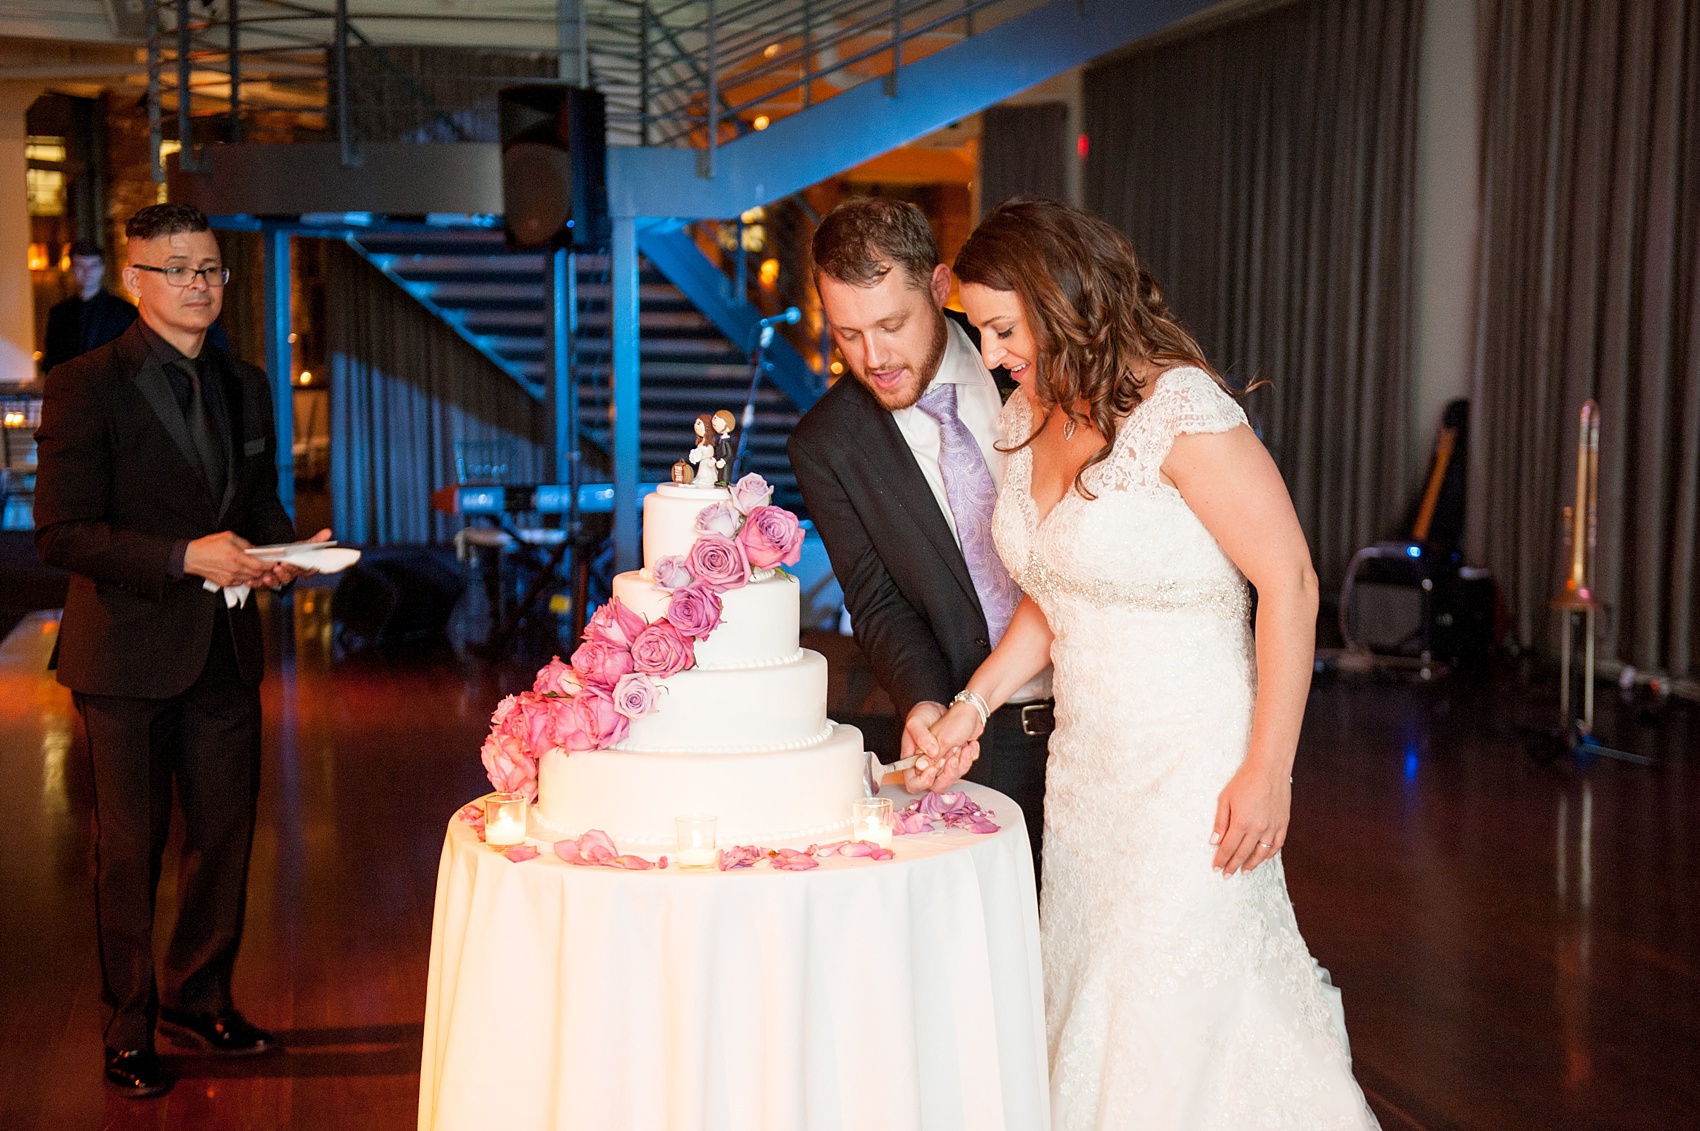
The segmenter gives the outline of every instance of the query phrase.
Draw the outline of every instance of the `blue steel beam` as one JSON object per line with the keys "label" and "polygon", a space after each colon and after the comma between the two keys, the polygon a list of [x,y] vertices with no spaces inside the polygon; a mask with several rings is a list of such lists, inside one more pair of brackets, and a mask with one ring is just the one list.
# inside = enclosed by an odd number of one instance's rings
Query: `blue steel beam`
{"label": "blue steel beam", "polygon": [[712,179],[698,176],[698,150],[651,147],[611,147],[606,154],[611,213],[620,217],[726,218],[793,193],[985,108],[1030,87],[1213,5],[1213,0],[1054,0],[1046,5],[903,67],[894,95],[886,93],[886,83],[868,82],[716,149]]}
{"label": "blue steel beam", "polygon": [[[638,222],[638,244],[644,255],[706,316],[726,338],[748,355],[755,344],[761,312],[748,303],[735,301],[724,273],[703,255],[690,235],[678,221],[646,220]],[[825,391],[821,381],[788,341],[776,336],[766,352],[767,379],[794,402],[800,411],[807,411]]]}
{"label": "blue steel beam", "polygon": [[291,232],[283,228],[263,229],[263,294],[266,368],[273,392],[275,420],[275,451],[279,499],[292,519],[295,515],[293,446],[294,442],[292,349],[290,344],[291,324]]}
{"label": "blue steel beam", "polygon": [[639,270],[636,224],[632,217],[613,218],[610,255],[613,383],[613,408],[611,424],[614,472],[613,527],[614,563],[617,573],[641,567],[638,486],[640,470],[639,411],[640,407]]}

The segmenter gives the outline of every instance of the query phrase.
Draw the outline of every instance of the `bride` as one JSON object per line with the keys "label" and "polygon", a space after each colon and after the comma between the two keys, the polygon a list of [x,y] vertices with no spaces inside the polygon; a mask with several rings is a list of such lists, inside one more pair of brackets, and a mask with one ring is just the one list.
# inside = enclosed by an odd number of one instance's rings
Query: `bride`
{"label": "bride", "polygon": [[[1001,418],[1009,460],[993,520],[997,549],[1025,594],[1007,634],[931,732],[916,723],[904,744],[931,756],[910,789],[943,789],[971,763],[986,717],[1047,663],[1053,663],[1058,716],[1047,769],[1042,921],[1052,1113],[1058,1131],[1087,1128],[1375,1128],[1352,1073],[1339,994],[1310,955],[1295,922],[1279,855],[1289,830],[1290,776],[1311,673],[1318,588],[1303,535],[1278,470],[1194,342],[1176,322],[1127,241],[1107,224],[1052,201],[1021,199],[999,206],[972,235],[954,263],[967,316],[980,329],[985,365],[1005,367],[1019,384]],[[1255,642],[1249,627],[1248,577],[1258,593]]]}

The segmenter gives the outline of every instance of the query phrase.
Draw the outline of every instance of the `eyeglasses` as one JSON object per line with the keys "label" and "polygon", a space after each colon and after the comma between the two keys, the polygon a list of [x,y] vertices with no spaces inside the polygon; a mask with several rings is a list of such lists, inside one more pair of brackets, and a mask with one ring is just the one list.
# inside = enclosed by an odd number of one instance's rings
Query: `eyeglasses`
{"label": "eyeglasses", "polygon": [[181,265],[163,267],[135,264],[130,264],[138,270],[154,272],[162,274],[168,284],[177,287],[189,287],[198,276],[203,279],[208,287],[223,286],[228,283],[230,272],[227,267],[219,266],[196,269]]}

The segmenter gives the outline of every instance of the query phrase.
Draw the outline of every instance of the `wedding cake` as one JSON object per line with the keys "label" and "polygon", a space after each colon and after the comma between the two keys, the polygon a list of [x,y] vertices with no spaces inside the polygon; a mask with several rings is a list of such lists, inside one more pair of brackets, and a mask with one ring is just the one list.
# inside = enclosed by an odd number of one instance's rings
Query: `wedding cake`
{"label": "wedding cake", "polygon": [[623,851],[671,847],[679,814],[714,814],[720,845],[827,842],[848,833],[852,801],[864,795],[867,760],[860,732],[826,717],[827,667],[824,656],[799,646],[800,587],[781,566],[796,563],[803,535],[793,514],[770,504],[771,490],[753,474],[731,488],[705,483],[663,483],[646,501],[643,525],[644,568],[616,576],[610,602],[598,610],[570,664],[557,659],[541,671],[532,691],[502,701],[483,755],[497,788],[535,791],[534,830],[544,839],[577,837],[593,829],[607,833]]}

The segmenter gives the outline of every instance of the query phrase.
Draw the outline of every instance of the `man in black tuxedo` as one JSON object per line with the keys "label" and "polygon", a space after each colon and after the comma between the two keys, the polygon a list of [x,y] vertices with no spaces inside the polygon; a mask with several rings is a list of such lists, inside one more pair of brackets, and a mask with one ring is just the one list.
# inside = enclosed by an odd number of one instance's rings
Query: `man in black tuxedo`
{"label": "man in black tuxedo", "polygon": [[77,240],[70,249],[71,270],[79,292],[50,308],[46,327],[42,371],[48,372],[61,363],[113,341],[126,331],[137,318],[136,308],[103,288],[105,262],[100,248],[90,241]]}
{"label": "man in black tuxedo", "polygon": [[[278,498],[272,396],[263,372],[204,342],[220,310],[228,274],[204,214],[183,204],[144,208],[129,220],[125,283],[139,299],[140,320],[113,342],[58,366],[47,378],[37,443],[36,544],[42,560],[72,572],[56,653],[59,682],[70,688],[85,730],[93,771],[96,823],[97,909],[107,1080],[131,1097],[163,1094],[171,1085],[154,1051],[154,1023],[176,1038],[225,1054],[260,1054],[276,1047],[275,1038],[245,1020],[231,1000],[231,976],[241,935],[259,776],[262,629],[255,601],[228,602],[218,587],[285,585],[297,572],[248,555],[251,545],[293,541],[294,525]],[[154,902],[170,820],[174,781],[185,818],[179,913],[165,956],[163,985],[156,991],[153,940]]]}
{"label": "man in black tuxedo", "polygon": [[[825,314],[854,380],[839,380],[802,419],[787,444],[791,463],[843,590],[854,633],[876,677],[910,727],[930,725],[991,651],[1020,595],[990,547],[988,494],[1002,478],[999,412],[1014,383],[996,380],[980,361],[977,334],[943,310],[952,282],[925,216],[911,204],[863,197],[841,205],[825,218],[813,240],[814,273]],[[1048,669],[991,716],[968,777],[1009,795],[1023,809],[1037,865],[1041,840],[1047,738],[1054,726]]]}

